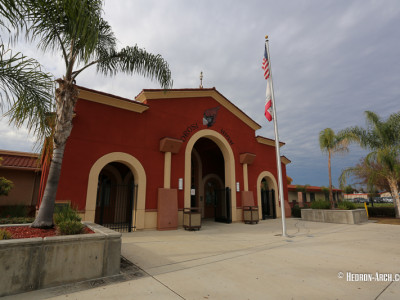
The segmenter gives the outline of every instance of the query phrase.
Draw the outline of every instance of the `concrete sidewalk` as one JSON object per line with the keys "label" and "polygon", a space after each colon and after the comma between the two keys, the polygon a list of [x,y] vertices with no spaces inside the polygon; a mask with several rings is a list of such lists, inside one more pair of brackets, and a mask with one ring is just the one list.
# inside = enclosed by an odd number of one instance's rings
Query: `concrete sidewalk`
{"label": "concrete sidewalk", "polygon": [[[181,229],[174,231],[146,231],[123,234],[122,255],[140,268],[127,281],[103,284],[93,288],[76,291],[72,288],[60,287],[11,296],[3,299],[255,299],[400,299],[400,280],[400,249],[400,226],[369,223],[361,225],[349,225],[306,222],[299,219],[287,219],[288,234],[292,237],[287,238],[281,237],[281,219],[261,221],[259,225],[246,225],[241,223],[227,224],[205,222],[200,231],[191,232]],[[376,277],[377,272],[387,281],[375,281],[372,277]]]}

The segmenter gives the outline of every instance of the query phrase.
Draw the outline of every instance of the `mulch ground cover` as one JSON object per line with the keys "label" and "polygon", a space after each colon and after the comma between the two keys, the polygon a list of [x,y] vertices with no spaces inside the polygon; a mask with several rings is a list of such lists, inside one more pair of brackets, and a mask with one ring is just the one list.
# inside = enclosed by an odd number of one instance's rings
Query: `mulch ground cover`
{"label": "mulch ground cover", "polygon": [[[58,236],[56,228],[48,229],[31,228],[30,226],[11,226],[9,227],[1,227],[1,229],[5,229],[6,230],[12,234],[12,239],[21,239],[26,238],[43,237],[41,238],[52,236]],[[92,230],[85,226],[84,230],[84,234],[87,234],[94,233]]]}

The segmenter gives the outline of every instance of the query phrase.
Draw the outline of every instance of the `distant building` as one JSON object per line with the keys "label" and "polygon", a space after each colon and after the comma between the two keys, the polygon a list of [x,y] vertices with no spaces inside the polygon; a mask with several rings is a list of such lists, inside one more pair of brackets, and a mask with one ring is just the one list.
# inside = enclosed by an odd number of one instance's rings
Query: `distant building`
{"label": "distant building", "polygon": [[0,155],[3,159],[0,166],[0,176],[12,181],[14,185],[8,196],[0,196],[0,206],[18,205],[31,206],[35,206],[38,198],[39,186],[40,185],[41,171],[39,158],[39,154],[23,152],[0,150]]}
{"label": "distant building", "polygon": [[[312,201],[324,200],[329,201],[329,194],[324,191],[322,187],[314,186],[307,186],[305,191],[300,191],[297,185],[288,185],[289,203],[292,207],[297,204],[304,203],[307,207]],[[340,189],[333,188],[333,197],[334,201],[339,200],[343,200],[343,191]]]}
{"label": "distant building", "polygon": [[353,193],[349,194],[344,194],[344,199],[346,200],[350,200],[352,201],[357,198],[367,199],[369,198],[367,193]]}

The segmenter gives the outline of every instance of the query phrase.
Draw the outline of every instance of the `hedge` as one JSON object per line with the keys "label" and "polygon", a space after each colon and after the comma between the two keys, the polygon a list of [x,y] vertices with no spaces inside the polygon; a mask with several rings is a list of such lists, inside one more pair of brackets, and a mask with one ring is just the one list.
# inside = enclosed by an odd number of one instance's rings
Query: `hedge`
{"label": "hedge", "polygon": [[368,213],[369,217],[389,217],[394,218],[395,216],[395,211],[394,207],[368,207]]}

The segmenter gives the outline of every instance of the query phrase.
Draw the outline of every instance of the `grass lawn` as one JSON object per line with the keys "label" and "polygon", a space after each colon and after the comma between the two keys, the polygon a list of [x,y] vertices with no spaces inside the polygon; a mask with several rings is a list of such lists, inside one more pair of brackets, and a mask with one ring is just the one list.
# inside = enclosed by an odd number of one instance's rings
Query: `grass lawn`
{"label": "grass lawn", "polygon": [[[374,207],[394,207],[393,203],[374,203]],[[364,208],[364,203],[355,203],[356,207],[359,208]],[[372,204],[367,204],[367,207],[372,207]]]}

